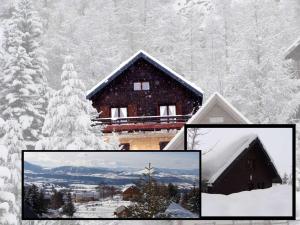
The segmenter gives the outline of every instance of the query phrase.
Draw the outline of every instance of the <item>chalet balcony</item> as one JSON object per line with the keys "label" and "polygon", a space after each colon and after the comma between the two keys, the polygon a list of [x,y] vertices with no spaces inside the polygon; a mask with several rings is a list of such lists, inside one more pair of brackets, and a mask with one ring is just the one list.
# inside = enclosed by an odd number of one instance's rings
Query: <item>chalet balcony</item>
{"label": "chalet balcony", "polygon": [[103,133],[120,132],[129,132],[148,131],[171,130],[175,129],[178,130],[182,128],[186,122],[190,119],[192,115],[188,113],[188,115],[163,116],[143,116],[135,117],[113,118],[98,118],[92,119],[92,126],[104,125]]}

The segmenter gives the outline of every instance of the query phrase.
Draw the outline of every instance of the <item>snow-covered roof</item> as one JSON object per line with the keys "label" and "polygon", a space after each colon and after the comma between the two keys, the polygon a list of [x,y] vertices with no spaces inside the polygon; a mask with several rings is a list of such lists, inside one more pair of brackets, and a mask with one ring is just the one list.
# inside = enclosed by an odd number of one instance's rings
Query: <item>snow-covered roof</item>
{"label": "snow-covered roof", "polygon": [[299,47],[300,49],[300,36],[293,44],[289,46],[285,52],[284,57],[285,55],[285,59],[289,59],[292,58],[293,53],[295,49]]}
{"label": "snow-covered roof", "polygon": [[139,59],[142,58],[164,72],[171,77],[195,93],[196,95],[203,96],[203,92],[199,87],[194,84],[190,82],[180,75],[150,55],[144,51],[140,50],[128,59],[122,63],[121,63],[119,67],[115,69],[112,73],[102,80],[100,82],[87,92],[87,97],[85,98],[90,99],[97,93],[102,89],[107,86],[110,82],[120,75],[133,64]]}
{"label": "snow-covered roof", "polygon": [[278,173],[274,163],[272,159],[268,153],[265,147],[259,138],[256,134],[250,134],[238,136],[236,134],[232,135],[227,135],[224,139],[217,143],[215,147],[207,152],[202,154],[202,169],[201,173],[202,175],[202,179],[207,180],[209,184],[214,183],[233,162],[236,159],[248,148],[251,143],[257,139],[259,140],[263,147],[263,150],[273,165],[275,172],[280,177]]}
{"label": "snow-covered roof", "polygon": [[[203,119],[212,108],[216,105],[220,106],[221,108],[234,118],[237,124],[251,124],[251,122],[244,116],[230,103],[220,94],[216,91],[195,114],[188,120],[186,124],[201,124]],[[165,150],[182,150],[184,147],[184,128],[182,128],[168,144],[164,149]]]}
{"label": "snow-covered roof", "polygon": [[123,192],[127,190],[129,188],[136,187],[136,185],[134,184],[128,184],[124,186],[121,191]]}
{"label": "snow-covered roof", "polygon": [[171,203],[168,207],[165,212],[171,218],[196,218],[199,217],[195,214],[184,208],[178,204],[171,202]]}

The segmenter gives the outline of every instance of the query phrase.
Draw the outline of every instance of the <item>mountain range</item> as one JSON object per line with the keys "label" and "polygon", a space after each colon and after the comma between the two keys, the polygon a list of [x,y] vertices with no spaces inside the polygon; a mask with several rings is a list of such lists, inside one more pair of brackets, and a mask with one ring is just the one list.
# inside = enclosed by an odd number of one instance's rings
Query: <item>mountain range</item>
{"label": "mountain range", "polygon": [[[112,185],[123,185],[130,184],[140,179],[145,171],[143,169],[133,168],[126,168],[122,167],[118,168],[91,167],[75,166],[59,166],[61,167],[48,168],[24,161],[24,182],[52,183],[67,186],[71,184],[87,184],[94,185],[102,183]],[[165,183],[174,183],[191,185],[195,182],[197,183],[199,179],[199,170],[195,169],[177,169],[159,168],[155,168],[153,172],[153,176],[158,182]]]}

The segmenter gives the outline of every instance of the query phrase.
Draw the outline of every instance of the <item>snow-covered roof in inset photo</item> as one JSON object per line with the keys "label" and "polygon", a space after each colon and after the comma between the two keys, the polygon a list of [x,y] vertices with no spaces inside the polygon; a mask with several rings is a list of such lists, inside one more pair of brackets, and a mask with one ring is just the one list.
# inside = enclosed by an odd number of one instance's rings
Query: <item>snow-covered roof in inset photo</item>
{"label": "snow-covered roof in inset photo", "polygon": [[257,134],[244,134],[239,136],[235,135],[227,136],[219,142],[213,148],[206,151],[202,154],[202,179],[207,180],[211,184],[215,182],[223,173],[234,161],[236,159],[248,148],[251,143],[257,139],[259,140],[263,147],[263,150],[273,165],[276,174],[280,177],[276,168],[274,162],[271,157],[268,153],[267,150],[261,141]]}
{"label": "snow-covered roof in inset photo", "polygon": [[139,59],[142,58],[144,59],[151,64],[161,70],[166,74],[174,79],[189,89],[197,95],[201,96],[202,98],[203,94],[203,90],[191,82],[190,82],[180,75],[165,65],[161,62],[142,50],[140,50],[131,57],[125,61],[109,75],[102,80],[100,82],[87,92],[87,97],[85,98],[90,99],[97,93],[105,87],[113,80],[117,77],[122,74],[122,72],[129,68],[132,65]]}
{"label": "snow-covered roof in inset photo", "polygon": [[285,55],[285,59],[289,59],[293,57],[293,53],[295,49],[296,51],[296,48],[299,48],[298,50],[300,51],[300,36],[296,41],[292,43],[293,44],[289,46],[285,52],[284,57]]}
{"label": "snow-covered roof in inset photo", "polygon": [[127,190],[129,188],[136,187],[136,185],[134,184],[126,184],[122,189],[121,191],[123,192]]}

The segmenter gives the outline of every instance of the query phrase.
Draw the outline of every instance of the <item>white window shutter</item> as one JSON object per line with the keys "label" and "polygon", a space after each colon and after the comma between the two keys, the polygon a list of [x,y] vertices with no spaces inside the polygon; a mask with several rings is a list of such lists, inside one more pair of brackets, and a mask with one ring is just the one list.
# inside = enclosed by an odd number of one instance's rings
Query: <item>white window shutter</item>
{"label": "white window shutter", "polygon": [[167,106],[160,106],[160,116],[167,116],[168,115],[167,112]]}
{"label": "white window shutter", "polygon": [[118,108],[111,108],[111,118],[118,118]]}
{"label": "white window shutter", "polygon": [[126,107],[122,107],[121,109],[120,107],[120,117],[125,118],[123,117],[127,117],[127,108]]}
{"label": "white window shutter", "polygon": [[169,108],[169,115],[171,116],[175,116],[176,114],[176,106],[174,105],[170,105]]}

